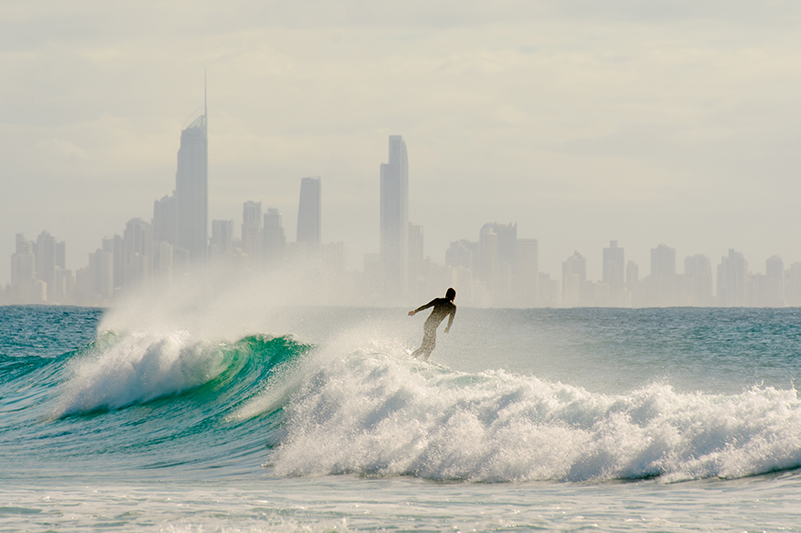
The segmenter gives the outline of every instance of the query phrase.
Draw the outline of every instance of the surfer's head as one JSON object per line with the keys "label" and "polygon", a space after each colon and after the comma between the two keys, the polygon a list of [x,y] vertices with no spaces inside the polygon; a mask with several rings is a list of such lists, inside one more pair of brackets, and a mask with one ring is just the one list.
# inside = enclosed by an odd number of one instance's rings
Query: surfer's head
{"label": "surfer's head", "polygon": [[452,301],[454,300],[456,295],[456,291],[452,288],[449,288],[446,292],[446,298],[447,298]]}

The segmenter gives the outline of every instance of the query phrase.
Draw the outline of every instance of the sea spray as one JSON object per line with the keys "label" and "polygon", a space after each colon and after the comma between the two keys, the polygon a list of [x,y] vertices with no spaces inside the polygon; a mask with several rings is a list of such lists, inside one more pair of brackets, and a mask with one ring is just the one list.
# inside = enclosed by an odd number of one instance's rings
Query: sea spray
{"label": "sea spray", "polygon": [[296,311],[305,307],[325,303],[325,292],[317,290],[319,280],[307,266],[288,265],[284,268],[272,271],[232,269],[222,264],[208,269],[194,270],[176,279],[169,285],[155,285],[125,294],[113,308],[107,310],[99,327],[100,331],[135,331],[168,336],[176,331],[185,331],[196,337],[213,342],[232,341],[256,334],[271,334],[277,336],[293,334],[298,321],[304,320]]}

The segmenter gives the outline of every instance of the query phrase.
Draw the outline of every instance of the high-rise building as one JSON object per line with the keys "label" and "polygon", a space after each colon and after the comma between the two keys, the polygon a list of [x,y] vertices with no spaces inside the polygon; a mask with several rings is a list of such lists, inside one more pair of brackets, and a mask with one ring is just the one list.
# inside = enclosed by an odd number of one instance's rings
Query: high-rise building
{"label": "high-rise building", "polygon": [[42,294],[46,288],[41,281],[37,280],[36,273],[36,262],[33,243],[27,240],[23,234],[16,234],[16,251],[11,257],[11,284],[12,298],[14,302],[21,303],[39,302],[44,301]]}
{"label": "high-rise building", "polygon": [[782,307],[785,305],[784,288],[784,264],[782,259],[779,255],[775,255],[766,260],[766,281],[767,283],[766,292],[763,296],[763,305],[770,307]]}
{"label": "high-rise building", "polygon": [[559,281],[551,278],[550,274],[544,273],[539,273],[538,290],[539,295],[538,302],[540,306],[547,307],[554,307],[558,305],[559,295]]}
{"label": "high-rise building", "polygon": [[626,284],[630,291],[639,283],[639,268],[636,262],[629,260],[626,265]]}
{"label": "high-rise building", "polygon": [[739,307],[747,305],[747,291],[748,287],[747,264],[743,254],[730,249],[727,256],[722,257],[721,262],[718,268],[717,283],[717,290],[718,304],[723,307]]}
{"label": "high-rise building", "polygon": [[174,260],[174,255],[173,246],[169,243],[165,241],[153,242],[152,257],[151,262],[153,275],[171,282],[173,274]]}
{"label": "high-rise building", "polygon": [[801,263],[796,262],[791,264],[790,267],[786,273],[786,282],[785,286],[786,290],[786,304],[793,307],[797,307],[801,306]]}
{"label": "high-rise building", "polygon": [[112,252],[105,251],[99,248],[96,252],[89,255],[88,271],[90,287],[88,296],[94,301],[100,300],[101,302],[110,300],[113,296],[114,292],[114,275],[113,264],[114,260]]}
{"label": "high-rise building", "polygon": [[64,241],[56,242],[55,266],[63,270],[66,270],[66,244]]}
{"label": "high-rise building", "polygon": [[610,246],[603,249],[603,281],[608,290],[609,300],[607,304],[614,307],[629,306],[628,294],[625,281],[625,258],[624,249],[618,246],[618,241],[610,241]]}
{"label": "high-rise building", "polygon": [[575,307],[581,305],[582,301],[583,291],[586,281],[586,261],[584,257],[576,251],[563,262],[562,273],[563,277],[562,282],[562,302],[565,307]]}
{"label": "high-rise building", "polygon": [[491,229],[497,236],[498,246],[498,260],[513,266],[516,262],[517,246],[518,242],[517,237],[517,224],[511,224],[485,223],[480,232],[482,233]]}
{"label": "high-rise building", "polygon": [[485,223],[479,233],[476,276],[484,283],[493,305],[504,306],[517,305],[516,299],[512,296],[514,292],[513,287],[515,272],[517,266],[517,224],[511,224]]}
{"label": "high-rise building", "polygon": [[492,224],[486,224],[480,229],[476,263],[476,274],[477,278],[485,283],[488,290],[492,291],[496,290],[499,265],[500,261],[499,256],[499,237]]}
{"label": "high-rise building", "polygon": [[539,282],[538,259],[538,241],[535,239],[518,239],[517,242],[515,273],[515,288],[514,292],[517,296],[517,300],[516,304],[526,308],[535,307],[538,303],[538,288]]}
{"label": "high-rise building", "polygon": [[644,299],[644,293],[642,284],[640,283],[639,274],[639,266],[633,261],[629,260],[626,264],[626,288],[630,297],[630,305],[633,307],[640,307],[648,304]]}
{"label": "high-rise building", "polygon": [[234,220],[212,220],[212,230],[210,248],[211,257],[220,257],[226,254],[233,246],[233,242]]}
{"label": "high-rise building", "polygon": [[676,275],[676,260],[675,249],[669,247],[661,243],[657,248],[651,249],[651,275],[657,277],[664,278],[668,278]]}
{"label": "high-rise building", "polygon": [[148,280],[151,274],[152,248],[152,225],[138,217],[127,222],[123,238],[123,254],[124,286],[130,287],[140,284]]}
{"label": "high-rise building", "polygon": [[121,288],[124,284],[124,239],[119,235],[115,235],[112,237],[107,237],[102,239],[102,250],[112,254],[113,262],[113,288]]}
{"label": "high-rise building", "polygon": [[180,146],[177,157],[176,185],[174,194],[175,198],[175,245],[187,251],[191,261],[202,261],[206,259],[208,242],[208,155],[207,108],[204,103],[204,114],[192,122],[181,134]]}
{"label": "high-rise building", "polygon": [[618,246],[618,241],[610,241],[610,246],[603,249],[603,282],[607,284],[611,290],[620,290],[624,288],[625,284],[625,258],[624,249]]}
{"label": "high-rise building", "polygon": [[268,208],[267,212],[264,216],[264,222],[262,244],[262,251],[264,259],[267,264],[274,265],[278,264],[283,258],[285,253],[286,243],[285,233],[282,224],[282,218],[277,208]]}
{"label": "high-rise building", "polygon": [[671,306],[676,304],[676,250],[660,243],[657,248],[651,249],[651,274],[648,283],[649,290],[648,301],[648,305],[655,306]]}
{"label": "high-rise building", "polygon": [[166,195],[159,200],[154,201],[154,213],[152,221],[153,229],[153,238],[154,242],[166,242],[172,244],[176,244],[176,199],[174,195]]}
{"label": "high-rise building", "polygon": [[319,176],[317,177],[306,177],[301,180],[298,215],[297,230],[297,243],[303,243],[309,248],[315,249],[320,246],[321,240],[321,181]]}
{"label": "high-rise building", "polygon": [[709,258],[700,254],[685,258],[684,272],[685,284],[687,295],[687,300],[681,303],[695,306],[706,307],[712,305],[712,298],[713,284],[711,262]]}
{"label": "high-rise building", "polygon": [[56,260],[56,239],[46,231],[43,231],[37,238],[35,249],[36,261],[36,274],[37,278],[47,284],[47,289],[48,299],[53,299],[53,293],[55,282]]}
{"label": "high-rise building", "polygon": [[408,181],[409,180],[407,147],[401,135],[389,136],[389,161],[380,167],[380,244],[384,291],[386,296],[392,298],[401,298],[406,294],[408,279]]}
{"label": "high-rise building", "polygon": [[261,202],[248,201],[243,204],[243,219],[241,233],[242,249],[247,256],[254,259],[261,257],[261,230],[262,208]]}
{"label": "high-rise building", "polygon": [[459,268],[474,271],[476,267],[478,243],[465,240],[452,242],[446,251],[445,258],[445,262],[448,267],[455,268]]}

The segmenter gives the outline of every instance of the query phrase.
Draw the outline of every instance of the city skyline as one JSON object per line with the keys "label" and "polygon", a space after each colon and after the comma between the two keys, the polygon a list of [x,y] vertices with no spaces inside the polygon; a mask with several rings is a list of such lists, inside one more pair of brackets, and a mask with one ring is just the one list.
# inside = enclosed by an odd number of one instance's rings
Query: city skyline
{"label": "city skyline", "polygon": [[293,269],[309,270],[319,291],[336,297],[340,303],[399,305],[448,285],[457,287],[468,305],[483,307],[584,307],[744,306],[775,307],[801,304],[801,262],[786,263],[776,254],[765,261],[765,274],[751,272],[744,254],[730,248],[713,273],[712,260],[702,253],[686,257],[683,272],[678,271],[676,249],[662,243],[650,250],[649,274],[641,278],[639,264],[626,258],[625,249],[614,239],[602,251],[602,277],[596,281],[587,275],[587,258],[577,250],[562,262],[561,279],[541,270],[539,240],[518,237],[518,223],[487,222],[481,226],[476,242],[466,239],[451,242],[440,265],[424,253],[425,227],[408,222],[409,191],[408,149],[401,135],[389,135],[389,162],[379,165],[380,253],[364,255],[364,270],[347,272],[345,242],[322,243],[322,192],[320,176],[301,178],[298,198],[296,242],[288,243],[279,209],[251,200],[243,201],[240,239],[234,238],[234,220],[211,220],[211,239],[205,237],[208,230],[208,149],[207,108],[204,101],[204,113],[181,131],[174,192],[154,201],[151,222],[135,217],[126,222],[123,234],[103,237],[100,247],[88,256],[88,265],[74,271],[66,267],[66,244],[44,230],[33,242],[20,233],[15,236],[15,252],[10,256],[11,282],[3,288],[1,303],[51,303],[89,305],[111,305],[118,296],[166,282],[168,287],[175,276],[183,276],[196,266],[234,268],[228,274],[237,275],[237,269],[267,273],[287,265]]}
{"label": "city skyline", "polygon": [[[372,5],[369,10],[348,1],[300,13],[289,6],[260,6],[244,1],[235,9],[201,1],[191,13],[172,5],[151,4],[118,11],[94,2],[67,4],[20,4],[4,12],[0,62],[6,76],[0,96],[0,234],[0,259],[14,253],[16,233],[37,236],[45,229],[68,243],[66,264],[79,267],[106,232],[120,232],[131,217],[150,219],[154,200],[173,190],[178,137],[194,107],[203,103],[203,71],[207,71],[213,128],[209,130],[209,219],[237,220],[236,237],[243,201],[254,199],[279,210],[289,240],[296,236],[297,179],[320,174],[326,182],[325,240],[349,242],[349,269],[359,268],[362,255],[379,252],[377,167],[385,158],[387,136],[400,133],[409,145],[413,183],[409,191],[409,219],[425,229],[425,253],[438,260],[453,240],[474,239],[474,228],[490,221],[517,223],[521,238],[537,238],[542,270],[560,276],[562,261],[577,249],[586,256],[589,278],[600,279],[604,267],[594,251],[617,239],[642,270],[655,243],[669,243],[680,257],[704,254],[716,261],[732,248],[744,254],[762,272],[761,259],[779,253],[788,265],[801,260],[801,247],[796,246],[800,119],[796,88],[801,81],[801,38],[795,30],[801,7],[785,3],[730,3],[726,6],[675,2],[644,6],[622,2],[601,8],[594,3],[439,4],[435,7]],[[0,260],[0,280],[10,280],[10,264]]]}
{"label": "city skyline", "polygon": [[[586,258],[577,251],[563,261],[561,281],[538,269],[538,240],[517,238],[517,224],[486,223],[479,229],[477,241],[454,241],[445,254],[445,265],[438,265],[428,258],[422,260],[418,249],[422,244],[422,227],[410,225],[410,289],[404,299],[416,298],[442,285],[458,286],[462,301],[473,307],[770,307],[801,306],[801,263],[786,264],[777,254],[765,260],[766,274],[752,273],[743,254],[731,248],[717,266],[714,279],[711,259],[701,254],[684,258],[684,272],[678,272],[676,250],[663,244],[651,249],[650,273],[641,279],[639,265],[625,259],[625,249],[612,240],[603,251],[604,279],[592,280],[586,275]],[[19,233],[16,237],[16,252],[11,256],[12,282],[0,291],[0,304],[45,303],[76,305],[112,305],[117,296],[153,286],[169,287],[173,275],[182,275],[191,264],[167,243],[153,241],[153,225],[135,217],[126,224],[124,234],[103,239],[101,248],[89,255],[88,265],[76,272],[64,268],[66,243],[44,231],[32,242]],[[269,273],[288,259],[291,270],[300,267],[325,278],[319,287],[329,291],[334,287],[340,305],[394,302],[384,296],[384,277],[380,271],[369,271],[369,254],[365,259],[365,271],[347,274],[344,269],[344,243],[330,243],[319,248],[299,240],[288,247],[277,208],[268,208],[258,232],[260,245],[248,255],[244,250],[249,232],[243,231],[243,239],[234,240],[232,221],[214,220],[208,268],[226,264],[233,276],[243,267],[252,274]],[[248,220],[261,213],[261,202],[244,202],[242,229],[248,228]],[[368,294],[377,287],[380,293]]]}
{"label": "city skyline", "polygon": [[583,307],[747,306],[778,307],[801,304],[801,262],[787,263],[775,253],[765,261],[765,274],[751,272],[744,254],[730,248],[713,274],[711,259],[702,253],[684,257],[684,272],[678,273],[676,249],[662,243],[650,250],[650,273],[641,279],[639,264],[626,258],[624,248],[614,239],[602,251],[602,276],[596,281],[587,275],[587,258],[577,250],[562,262],[561,279],[541,270],[539,240],[517,237],[518,223],[487,222],[481,226],[476,242],[465,239],[450,242],[443,265],[425,254],[424,226],[409,223],[409,180],[408,149],[402,135],[389,135],[388,163],[379,164],[379,254],[364,254],[362,271],[347,274],[345,242],[322,244],[322,192],[320,176],[300,178],[296,241],[288,244],[279,209],[270,206],[263,212],[262,201],[247,200],[242,203],[241,237],[234,239],[235,220],[212,220],[208,239],[208,110],[204,92],[203,113],[181,131],[174,192],[154,201],[151,222],[135,217],[126,222],[123,234],[103,237],[100,248],[89,254],[87,267],[74,270],[66,268],[66,241],[59,241],[45,230],[33,242],[17,233],[14,253],[10,256],[11,280],[2,293],[4,303],[53,303],[110,306],[118,295],[183,276],[191,268],[219,265],[268,272],[289,263],[325,280],[318,290],[338,295],[342,303],[402,304],[446,284],[458,287],[467,305],[509,307]]}

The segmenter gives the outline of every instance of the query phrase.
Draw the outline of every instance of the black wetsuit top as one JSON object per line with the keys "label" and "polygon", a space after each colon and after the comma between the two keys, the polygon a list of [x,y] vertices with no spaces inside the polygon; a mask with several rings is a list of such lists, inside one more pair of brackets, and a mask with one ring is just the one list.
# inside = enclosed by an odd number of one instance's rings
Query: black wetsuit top
{"label": "black wetsuit top", "polygon": [[427,304],[421,306],[415,310],[415,313],[426,309],[430,307],[434,307],[430,315],[426,320],[424,327],[425,330],[436,329],[446,316],[450,315],[447,327],[450,328],[453,322],[457,308],[453,302],[447,298],[436,298]]}

